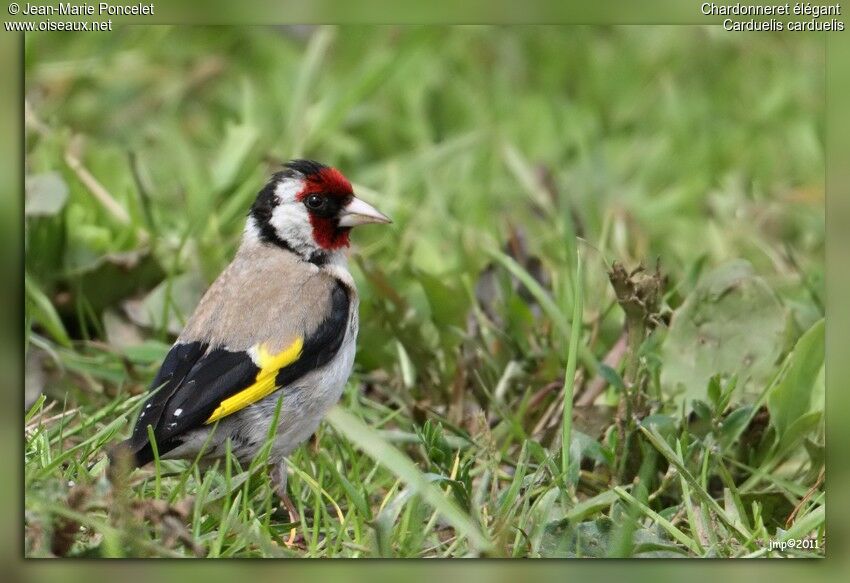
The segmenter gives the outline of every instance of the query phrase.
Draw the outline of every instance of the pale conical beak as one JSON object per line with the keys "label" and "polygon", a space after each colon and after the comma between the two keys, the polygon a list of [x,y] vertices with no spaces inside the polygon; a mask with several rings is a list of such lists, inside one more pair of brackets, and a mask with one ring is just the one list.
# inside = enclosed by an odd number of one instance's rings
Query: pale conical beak
{"label": "pale conical beak", "polygon": [[339,221],[338,225],[341,227],[352,227],[365,224],[374,223],[379,223],[384,224],[393,222],[389,218],[367,203],[360,199],[353,197],[350,202],[341,209],[339,213]]}

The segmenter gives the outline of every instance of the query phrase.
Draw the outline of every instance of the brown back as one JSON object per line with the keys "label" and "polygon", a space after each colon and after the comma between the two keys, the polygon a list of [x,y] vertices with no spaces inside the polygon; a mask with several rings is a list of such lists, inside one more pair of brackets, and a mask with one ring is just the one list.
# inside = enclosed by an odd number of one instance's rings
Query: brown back
{"label": "brown back", "polygon": [[240,247],[233,262],[223,271],[206,292],[179,338],[181,342],[203,341],[213,346],[224,346],[231,350],[245,350],[264,341],[269,351],[274,353],[288,346],[297,337],[311,334],[326,317],[331,303],[331,294],[335,281],[332,276],[314,265],[300,260],[291,252],[268,245],[253,244]]}

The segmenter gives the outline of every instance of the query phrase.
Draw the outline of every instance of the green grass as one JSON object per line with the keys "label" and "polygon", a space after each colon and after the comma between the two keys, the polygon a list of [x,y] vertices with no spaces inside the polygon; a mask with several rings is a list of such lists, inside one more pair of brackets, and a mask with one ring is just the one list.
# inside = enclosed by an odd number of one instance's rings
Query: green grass
{"label": "green grass", "polygon": [[[27,134],[25,543],[27,556],[418,557],[710,556],[719,558],[824,555],[823,302],[823,44],[807,37],[731,34],[699,27],[466,27],[220,28],[128,27],[107,35],[26,35]],[[126,436],[157,366],[203,290],[230,260],[254,194],[281,161],[303,155],[338,166],[361,195],[395,220],[389,228],[365,228],[355,234],[351,268],[362,296],[357,365],[339,406],[290,460],[289,485],[302,519],[294,525],[277,508],[261,457],[248,468],[227,457],[210,468],[168,459],[132,474],[107,477],[105,446]],[[615,260],[626,266],[634,298],[617,295],[606,274]],[[768,551],[766,542],[805,537],[817,538],[820,550]],[[622,338],[629,305],[638,309],[633,343]],[[662,291],[652,287],[656,260],[666,281]]]}

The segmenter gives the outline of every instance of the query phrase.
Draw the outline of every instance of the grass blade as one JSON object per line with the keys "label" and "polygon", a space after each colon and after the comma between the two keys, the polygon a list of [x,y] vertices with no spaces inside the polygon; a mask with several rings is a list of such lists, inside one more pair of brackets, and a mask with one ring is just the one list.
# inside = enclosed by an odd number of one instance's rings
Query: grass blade
{"label": "grass blade", "polygon": [[695,555],[701,555],[700,549],[696,542],[667,520],[627,492],[621,486],[617,486],[612,489],[623,500],[633,505],[667,531],[671,536],[684,545]]}
{"label": "grass blade", "polygon": [[328,422],[340,433],[349,439],[377,462],[383,465],[415,491],[450,523],[460,535],[467,537],[472,545],[482,551],[489,549],[491,545],[487,537],[468,515],[464,513],[437,487],[429,481],[407,456],[388,443],[373,430],[352,414],[339,407],[334,407],[327,416]]}
{"label": "grass blade", "polygon": [[576,251],[577,266],[574,282],[574,301],[566,369],[564,378],[563,397],[563,410],[561,456],[562,460],[561,470],[563,474],[564,485],[568,485],[569,462],[569,453],[571,441],[572,417],[572,408],[577,355],[582,326],[583,302],[583,266],[581,254],[577,246]]}

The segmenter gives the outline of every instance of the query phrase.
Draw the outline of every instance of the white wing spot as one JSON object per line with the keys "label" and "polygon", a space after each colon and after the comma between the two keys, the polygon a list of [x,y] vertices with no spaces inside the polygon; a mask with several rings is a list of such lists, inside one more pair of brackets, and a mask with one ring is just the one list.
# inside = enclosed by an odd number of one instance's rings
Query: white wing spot
{"label": "white wing spot", "polygon": [[179,417],[182,413],[182,408],[179,408],[175,410],[173,414],[175,417]]}

